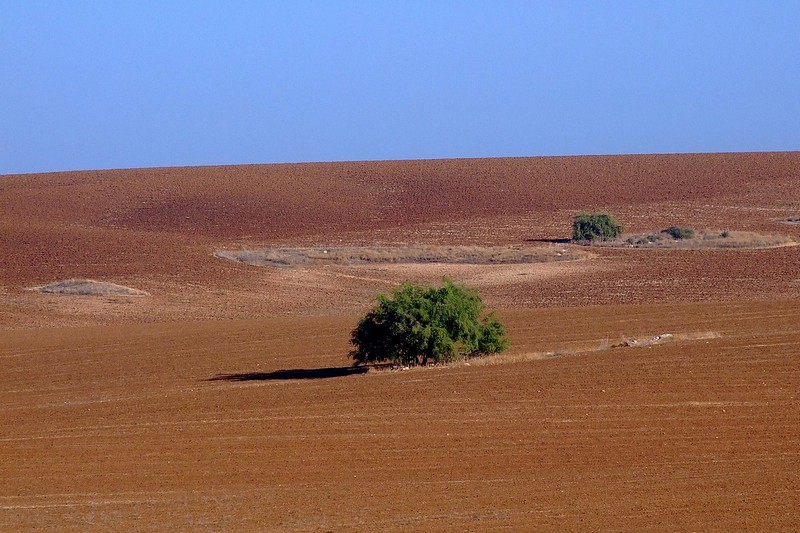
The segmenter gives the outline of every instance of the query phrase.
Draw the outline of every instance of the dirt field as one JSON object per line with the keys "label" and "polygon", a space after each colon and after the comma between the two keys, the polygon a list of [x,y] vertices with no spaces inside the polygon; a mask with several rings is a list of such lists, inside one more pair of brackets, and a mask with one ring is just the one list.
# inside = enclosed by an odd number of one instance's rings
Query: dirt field
{"label": "dirt field", "polygon": [[[800,246],[754,250],[590,249],[594,257],[578,261],[495,265],[392,264],[314,265],[278,269],[234,263],[213,256],[214,250],[280,247],[444,245],[453,246],[563,246],[575,210],[608,209],[633,233],[673,225],[800,236],[800,226],[785,223],[800,211],[800,153],[767,153],[388,162],[163,169],[0,176],[0,451],[0,530],[244,530],[261,531],[710,530],[797,531],[800,519]],[[435,281],[445,274],[477,288],[508,324],[513,348],[493,364],[359,374],[346,371],[349,332],[376,295],[405,280]],[[65,280],[86,278],[147,291],[148,297],[41,294],[25,289]],[[622,340],[668,333],[676,340],[652,347],[606,348]]]}

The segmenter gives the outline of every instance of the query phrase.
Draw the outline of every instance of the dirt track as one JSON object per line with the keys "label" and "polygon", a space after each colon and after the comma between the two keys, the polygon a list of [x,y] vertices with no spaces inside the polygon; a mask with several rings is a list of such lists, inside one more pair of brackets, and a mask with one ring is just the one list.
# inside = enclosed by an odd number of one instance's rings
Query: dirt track
{"label": "dirt track", "polygon": [[[213,250],[238,247],[397,244],[543,245],[568,235],[569,218],[575,209],[608,208],[633,231],[647,231],[671,225],[781,233],[799,237],[800,228],[781,221],[800,212],[800,153],[785,153],[364,163],[118,171],[0,177],[0,362],[0,470],[0,530],[464,530],[800,530],[800,482],[800,247],[759,250],[597,250],[597,259],[562,264],[334,266],[276,270],[231,263],[212,257]],[[445,274],[477,287],[507,322],[514,346],[505,364],[330,377],[330,369],[346,366],[348,332],[376,294],[407,278],[434,281]],[[148,297],[71,297],[37,294],[23,289],[66,278],[93,278],[148,291]],[[662,334],[688,334],[676,342],[650,348],[596,350],[622,338]]]}

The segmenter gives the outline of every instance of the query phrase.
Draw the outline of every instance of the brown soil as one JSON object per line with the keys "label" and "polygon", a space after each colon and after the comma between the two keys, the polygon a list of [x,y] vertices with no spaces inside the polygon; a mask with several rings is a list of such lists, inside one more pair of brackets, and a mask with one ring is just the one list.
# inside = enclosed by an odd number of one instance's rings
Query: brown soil
{"label": "brown soil", "polygon": [[[0,341],[5,371],[0,379],[2,409],[0,529],[285,530],[290,531],[463,530],[796,530],[800,523],[795,504],[800,486],[800,387],[798,302],[666,305],[501,311],[511,330],[514,354],[556,352],[575,355],[514,363],[354,375],[329,370],[346,366],[347,334],[358,316],[291,318],[46,329],[6,333]],[[686,333],[716,331],[720,338],[580,354],[581,349],[618,337],[646,337],[665,332]]]}
{"label": "brown soil", "polygon": [[[569,236],[571,216],[578,210],[608,210],[634,233],[671,224],[800,237],[800,227],[784,223],[800,211],[800,153],[678,155],[386,162],[101,171],[0,177],[0,415],[0,530],[354,530],[798,530],[800,451],[800,247],[747,250],[591,248],[591,260],[524,264],[326,264],[270,269],[219,260],[212,252],[222,249],[441,246],[545,247]],[[377,294],[407,279],[433,282],[446,275],[477,288],[508,324],[513,350],[493,364],[357,375],[346,370],[349,331]],[[95,278],[145,290],[151,297],[46,295],[24,290],[56,279]],[[598,350],[624,339],[648,339],[669,332],[675,342]]]}

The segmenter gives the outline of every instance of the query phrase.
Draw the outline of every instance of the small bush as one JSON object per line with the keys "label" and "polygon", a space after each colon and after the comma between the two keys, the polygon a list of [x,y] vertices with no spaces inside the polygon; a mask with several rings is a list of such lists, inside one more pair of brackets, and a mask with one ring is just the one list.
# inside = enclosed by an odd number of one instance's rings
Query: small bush
{"label": "small bush", "polygon": [[725,230],[720,233],[720,237],[723,238],[727,239],[728,238],[732,235],[731,234],[729,230]]}
{"label": "small bush", "polygon": [[407,283],[395,291],[391,297],[380,295],[377,304],[358,324],[352,333],[351,342],[356,348],[350,353],[355,365],[387,361],[406,366],[423,365],[450,361],[473,355],[495,353],[505,350],[508,346],[505,327],[491,314],[481,319],[485,309],[479,294],[445,278],[441,288],[423,287]]}
{"label": "small bush", "polygon": [[668,234],[675,239],[683,240],[681,239],[692,239],[695,234],[694,230],[690,228],[682,228],[675,226],[671,226],[661,232]]}
{"label": "small bush", "polygon": [[612,215],[605,213],[579,213],[574,218],[572,228],[573,232],[572,239],[575,241],[583,241],[606,240],[617,238],[622,234],[622,226],[616,221]]}

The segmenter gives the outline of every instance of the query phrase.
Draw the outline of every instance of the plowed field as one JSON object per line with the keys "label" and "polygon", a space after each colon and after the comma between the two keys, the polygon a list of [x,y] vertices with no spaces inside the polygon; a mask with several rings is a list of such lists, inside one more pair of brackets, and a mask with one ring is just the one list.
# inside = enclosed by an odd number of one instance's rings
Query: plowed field
{"label": "plowed field", "polygon": [[[580,261],[497,265],[314,265],[280,269],[239,264],[212,256],[219,249],[420,245],[568,247],[570,216],[579,209],[609,209],[633,232],[649,232],[675,224],[699,229],[752,231],[800,237],[800,227],[784,222],[800,214],[800,153],[766,153],[387,162],[103,171],[0,177],[0,530],[329,531],[720,530],[797,531],[800,525],[800,246],[755,250],[666,250],[591,248],[592,257]],[[347,369],[348,333],[375,296],[404,280],[435,281],[445,274],[477,288],[508,325],[513,348],[497,358],[454,367],[354,373]],[[148,292],[149,296],[71,296],[38,293],[25,289],[72,278],[98,280]],[[622,340],[667,334],[670,342],[649,347],[610,347]]]}

